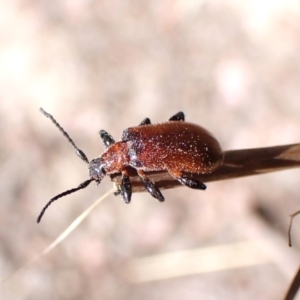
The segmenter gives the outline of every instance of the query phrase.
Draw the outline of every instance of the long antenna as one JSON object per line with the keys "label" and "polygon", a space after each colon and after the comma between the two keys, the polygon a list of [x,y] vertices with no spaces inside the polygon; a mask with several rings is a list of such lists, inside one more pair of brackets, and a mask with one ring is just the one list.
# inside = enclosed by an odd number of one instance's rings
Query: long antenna
{"label": "long antenna", "polygon": [[58,199],[75,192],[82,189],[86,188],[94,179],[89,179],[82,183],[76,188],[71,189],[64,192],[54,197],[50,200],[49,201],[44,207],[39,215],[37,219],[37,223],[39,223],[44,214],[47,209],[52,203]]}
{"label": "long antenna", "polygon": [[54,125],[58,128],[67,139],[72,146],[74,148],[77,155],[79,157],[85,162],[88,164],[89,164],[89,161],[87,157],[83,151],[78,148],[70,137],[67,133],[59,124],[54,118],[51,114],[47,113],[43,108],[40,108],[41,113],[43,113],[46,117],[50,119]]}

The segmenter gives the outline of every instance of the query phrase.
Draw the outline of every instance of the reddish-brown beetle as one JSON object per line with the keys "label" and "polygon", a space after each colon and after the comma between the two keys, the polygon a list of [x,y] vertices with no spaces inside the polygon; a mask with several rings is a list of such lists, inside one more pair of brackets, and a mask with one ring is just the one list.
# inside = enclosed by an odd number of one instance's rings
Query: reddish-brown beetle
{"label": "reddish-brown beetle", "polygon": [[205,129],[197,125],[185,122],[184,114],[180,112],[170,118],[168,122],[156,124],[151,124],[150,119],[147,118],[141,122],[139,126],[129,128],[124,130],[122,136],[121,141],[115,142],[111,135],[102,129],[99,133],[106,150],[100,157],[89,161],[84,153],[75,144],[69,136],[50,114],[41,109],[41,112],[53,122],[68,140],[75,150],[77,155],[84,161],[89,164],[89,172],[90,178],[81,184],[76,188],[68,190],[56,196],[49,201],[41,212],[37,220],[39,222],[48,206],[56,200],[86,187],[94,180],[98,185],[105,175],[110,175],[116,173],[122,173],[122,179],[120,189],[118,193],[121,194],[125,202],[129,203],[131,199],[132,189],[128,172],[128,167],[135,168],[145,187],[152,196],[162,202],[164,198],[160,191],[153,182],[148,179],[145,172],[150,171],[167,171],[182,184],[194,189],[199,189],[203,190],[207,188],[203,183],[188,176],[187,173],[204,174],[210,173],[218,167],[222,160],[223,154],[220,146],[217,140]]}

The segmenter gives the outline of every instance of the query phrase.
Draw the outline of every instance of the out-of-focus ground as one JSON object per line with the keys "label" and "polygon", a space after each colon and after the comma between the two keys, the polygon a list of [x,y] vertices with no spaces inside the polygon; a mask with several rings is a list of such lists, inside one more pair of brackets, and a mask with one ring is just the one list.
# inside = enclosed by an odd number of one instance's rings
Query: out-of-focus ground
{"label": "out-of-focus ground", "polygon": [[[300,142],[300,1],[228,1],[86,1],[61,0],[57,1],[1,1],[0,7],[0,276],[4,276],[39,253],[63,231],[77,215],[112,186],[107,177],[97,188],[93,186],[62,199],[52,205],[38,226],[35,221],[43,205],[53,196],[88,179],[87,166],[79,160],[59,131],[37,110],[41,107],[53,114],[89,158],[95,158],[104,150],[97,132],[104,128],[118,140],[123,129],[137,124],[147,116],[154,122],[166,120],[178,111],[184,111],[187,120],[200,124],[211,131],[226,150],[268,146]],[[293,232],[294,248],[287,248],[287,231],[289,214],[300,208],[300,171],[296,169],[267,175],[210,183],[205,193],[184,188],[162,191],[167,201],[161,205],[147,194],[133,194],[131,205],[125,205],[120,197],[110,196],[60,245],[50,253],[5,281],[0,287],[1,299],[224,299],[281,299],[300,264],[300,217],[295,222]],[[199,255],[182,262],[174,253],[179,252],[189,256],[190,251],[200,251]],[[154,269],[150,258],[163,254],[162,259]],[[146,277],[142,280],[136,271],[138,265]],[[255,245],[255,251],[250,247],[235,248],[240,245]],[[208,265],[202,270],[203,262]]]}

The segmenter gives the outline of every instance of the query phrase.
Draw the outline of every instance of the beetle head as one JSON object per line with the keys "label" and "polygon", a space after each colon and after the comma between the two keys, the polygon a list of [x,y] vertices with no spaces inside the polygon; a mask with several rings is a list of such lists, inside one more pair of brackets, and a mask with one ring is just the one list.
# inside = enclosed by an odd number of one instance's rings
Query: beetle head
{"label": "beetle head", "polygon": [[100,158],[97,158],[90,161],[89,166],[89,174],[91,179],[95,180],[98,185],[106,174],[105,170],[105,166],[103,162],[103,160],[100,156]]}

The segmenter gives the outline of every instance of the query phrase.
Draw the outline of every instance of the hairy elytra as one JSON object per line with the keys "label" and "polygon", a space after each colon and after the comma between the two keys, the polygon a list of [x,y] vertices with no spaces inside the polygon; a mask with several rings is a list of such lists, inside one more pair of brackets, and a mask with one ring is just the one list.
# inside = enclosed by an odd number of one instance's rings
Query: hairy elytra
{"label": "hairy elytra", "polygon": [[100,130],[99,134],[105,148],[106,148],[102,155],[90,161],[88,159],[84,152],[78,148],[70,137],[53,117],[42,109],[40,109],[43,114],[50,119],[69,141],[76,153],[82,160],[88,164],[89,174],[90,178],[82,183],[78,187],[66,191],[56,196],[50,200],[42,210],[37,220],[39,223],[48,206],[56,200],[86,187],[94,180],[98,185],[104,177],[116,173],[121,173],[122,177],[121,184],[116,194],[121,194],[126,203],[131,202],[132,189],[130,179],[128,172],[129,167],[135,168],[147,191],[155,198],[162,202],[164,198],[160,191],[156,186],[147,176],[145,172],[150,171],[166,171],[182,184],[190,188],[203,190],[207,188],[203,183],[190,177],[188,174],[207,174],[213,172],[220,164],[223,157],[223,153],[217,140],[204,128],[195,124],[185,122],[184,114],[180,112],[171,117],[167,122],[155,124],[152,124],[149,118],[144,119],[138,126],[129,128],[124,130],[120,141],[116,142],[110,134],[103,130]]}

